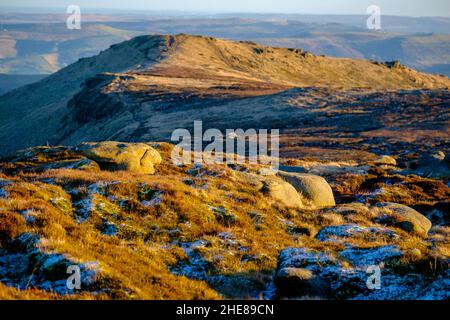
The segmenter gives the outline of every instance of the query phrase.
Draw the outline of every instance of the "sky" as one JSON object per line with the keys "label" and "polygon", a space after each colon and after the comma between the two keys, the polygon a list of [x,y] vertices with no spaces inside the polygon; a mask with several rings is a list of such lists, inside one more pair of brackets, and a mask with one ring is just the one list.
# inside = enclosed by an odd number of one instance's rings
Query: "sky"
{"label": "sky", "polygon": [[405,16],[435,16],[450,17],[450,0],[308,0],[226,0],[222,1],[214,0],[38,0],[0,0],[0,7],[66,7],[70,5],[78,5],[82,8],[90,9],[95,8],[136,10],[167,11],[203,12],[208,13],[250,12],[259,13],[287,13],[310,14],[358,14],[365,15],[367,7],[371,5],[378,5],[381,9],[381,14]]}

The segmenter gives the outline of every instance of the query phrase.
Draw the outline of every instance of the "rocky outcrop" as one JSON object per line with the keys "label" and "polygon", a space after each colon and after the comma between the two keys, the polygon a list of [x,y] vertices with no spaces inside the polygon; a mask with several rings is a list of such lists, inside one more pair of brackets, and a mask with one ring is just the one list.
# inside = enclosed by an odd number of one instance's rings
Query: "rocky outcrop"
{"label": "rocky outcrop", "polygon": [[301,195],[303,205],[308,207],[315,208],[334,206],[335,202],[332,189],[325,179],[319,176],[307,174],[297,173],[292,173],[284,172],[280,171],[278,174],[281,178],[293,186],[297,192]]}
{"label": "rocky outcrop", "polygon": [[112,170],[113,171],[124,170],[142,174],[155,174],[155,166],[161,163],[162,159],[159,153],[149,145],[142,143],[128,143],[114,142],[106,141],[108,142],[88,143],[83,143],[76,148],[76,151],[88,158],[98,163],[102,169]]}

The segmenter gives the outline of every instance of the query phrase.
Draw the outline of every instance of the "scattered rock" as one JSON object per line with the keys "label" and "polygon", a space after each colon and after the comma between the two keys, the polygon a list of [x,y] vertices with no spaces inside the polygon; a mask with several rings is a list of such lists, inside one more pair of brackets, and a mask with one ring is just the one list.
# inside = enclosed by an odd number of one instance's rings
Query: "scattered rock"
{"label": "scattered rock", "polygon": [[400,228],[408,232],[414,233],[420,236],[425,237],[427,236],[429,230],[431,229],[432,225],[431,221],[421,214],[415,210],[407,206],[399,204],[393,203],[386,203],[382,204],[379,204],[378,207],[382,208],[387,215],[387,216],[381,218],[379,221],[380,222]]}
{"label": "scattered rock", "polygon": [[368,207],[361,203],[355,202],[356,203],[351,203],[341,204],[333,208],[327,210],[331,210],[336,213],[344,216],[353,214],[362,215],[367,215],[370,211]]}
{"label": "scattered rock", "polygon": [[103,235],[111,236],[115,236],[118,232],[116,225],[110,221],[104,220],[102,224],[98,227],[99,229]]}
{"label": "scattered rock", "polygon": [[169,269],[173,274],[185,276],[191,279],[206,280],[209,267],[208,263],[198,249],[209,245],[208,241],[204,240],[198,240],[193,242],[189,242],[179,243],[179,245],[183,250],[186,255],[187,259],[178,261],[178,263],[169,267]]}
{"label": "scattered rock", "polygon": [[[393,271],[404,254],[396,245],[384,245],[370,248],[361,248],[349,246],[336,254],[311,250],[306,248],[288,248],[283,250],[279,256],[275,284],[280,295],[290,298],[322,297],[328,294],[334,299],[367,300],[387,300],[448,299],[450,292],[450,282],[448,278],[448,270],[431,277],[415,272],[401,273]],[[369,288],[368,283],[371,273],[369,268],[378,267],[381,272],[381,287],[376,289]]]}
{"label": "scattered rock", "polygon": [[34,249],[40,241],[39,237],[35,234],[26,232],[22,234],[10,241],[7,247],[10,252],[25,252],[29,250]]}
{"label": "scattered rock", "polygon": [[256,172],[260,175],[265,176],[272,176],[276,175],[276,170],[275,170],[271,168],[261,168]]}
{"label": "scattered rock", "polygon": [[57,161],[70,160],[79,160],[80,156],[73,152],[72,152],[70,148],[65,146],[58,146],[54,147],[44,146],[39,146],[37,147],[33,147],[18,151],[12,160],[14,162],[21,162],[39,164],[49,163]]}
{"label": "scattered rock", "polygon": [[109,142],[100,142],[96,143],[84,143],[78,146],[76,150],[86,157],[98,163],[102,169],[113,170],[127,170],[135,173],[148,174],[154,174],[155,170],[154,166],[161,163],[162,159],[158,151],[157,151],[148,145],[143,143],[131,143]]}
{"label": "scattered rock", "polygon": [[381,166],[396,166],[397,164],[397,160],[390,156],[384,155],[374,161],[375,164]]}
{"label": "scattered rock", "polygon": [[234,213],[221,206],[217,208],[215,207],[210,207],[210,208],[213,212],[218,222],[228,227],[236,223],[236,217]]}
{"label": "scattered rock", "polygon": [[319,176],[312,175],[308,174],[294,173],[289,173],[280,171],[278,175],[293,186],[297,192],[301,195],[303,199],[303,203],[309,206],[316,208],[335,206],[335,202],[332,189],[325,179]]}
{"label": "scattered rock", "polygon": [[147,207],[154,207],[161,204],[161,198],[157,196],[152,199],[147,201],[148,200],[144,200],[141,202],[142,206]]}
{"label": "scattered rock", "polygon": [[28,209],[23,211],[19,213],[24,217],[27,224],[31,224],[35,222],[37,217],[40,215],[40,212],[36,211],[32,209]]}
{"label": "scattered rock", "polygon": [[313,270],[310,267],[321,265],[324,267],[327,265],[333,266],[339,264],[335,257],[328,253],[324,253],[319,251],[315,251],[311,249],[303,248],[285,248],[280,254],[278,258],[278,270],[289,267],[292,268],[307,268]]}
{"label": "scattered rock", "polygon": [[422,256],[422,251],[421,253],[420,249],[414,248],[409,251],[409,254],[413,257],[417,259],[420,259]]}
{"label": "scattered rock", "polygon": [[271,179],[266,179],[263,186],[262,191],[268,196],[278,202],[288,207],[301,208],[306,207],[303,198],[292,185],[280,179],[274,177]]}

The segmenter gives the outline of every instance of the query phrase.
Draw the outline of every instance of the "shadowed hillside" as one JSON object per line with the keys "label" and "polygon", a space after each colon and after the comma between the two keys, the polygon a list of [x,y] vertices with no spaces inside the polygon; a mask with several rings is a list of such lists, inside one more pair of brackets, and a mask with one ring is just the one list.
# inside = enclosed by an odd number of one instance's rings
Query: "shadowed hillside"
{"label": "shadowed hillside", "polygon": [[[35,145],[65,143],[76,143],[87,140],[121,139],[126,141],[155,140],[168,140],[172,129],[182,127],[205,114],[224,114],[224,118],[214,117],[205,120],[208,127],[223,127],[236,122],[246,127],[259,126],[272,127],[287,126],[292,118],[306,113],[293,105],[290,96],[293,88],[324,87],[345,92],[351,89],[369,92],[391,90],[436,89],[450,87],[450,81],[447,77],[424,74],[405,67],[396,62],[384,63],[317,56],[299,49],[274,48],[261,46],[250,42],[235,42],[197,36],[178,35],[174,36],[142,36],[114,46],[94,57],[80,60],[43,80],[0,97],[0,154],[7,154],[21,148]],[[185,118],[183,112],[189,112],[189,117]]]}

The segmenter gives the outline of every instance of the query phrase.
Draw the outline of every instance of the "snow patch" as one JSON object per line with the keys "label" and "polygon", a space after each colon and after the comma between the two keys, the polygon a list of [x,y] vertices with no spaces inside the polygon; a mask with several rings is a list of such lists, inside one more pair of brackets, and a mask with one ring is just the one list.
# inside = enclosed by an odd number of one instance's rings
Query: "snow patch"
{"label": "snow patch", "polygon": [[82,200],[78,202],[74,203],[75,209],[76,207],[75,216],[76,220],[79,224],[85,221],[89,218],[92,211],[94,210],[95,206],[93,202],[92,197],[88,197],[88,198]]}
{"label": "snow patch", "polygon": [[19,213],[24,217],[27,224],[31,224],[35,222],[37,217],[40,215],[40,212],[36,211],[33,209],[29,209],[23,211]]}
{"label": "snow patch", "polygon": [[111,236],[115,236],[118,232],[116,225],[113,223],[108,221],[104,221],[102,225],[100,227],[101,233],[104,235]]}
{"label": "snow patch", "polygon": [[207,276],[208,269],[208,263],[200,253],[198,249],[207,245],[209,242],[205,240],[198,240],[193,242],[179,243],[179,246],[183,249],[185,253],[188,258],[188,261],[181,261],[176,265],[169,267],[169,271],[177,275],[185,276],[191,279],[202,280],[206,280]]}
{"label": "snow patch", "polygon": [[31,288],[35,288],[63,295],[75,294],[74,289],[67,288],[67,281],[71,274],[66,272],[69,266],[79,266],[81,286],[80,291],[90,292],[96,294],[92,289],[100,271],[98,262],[79,263],[74,261],[62,254],[42,252],[38,247],[39,239],[37,235],[29,233],[25,233],[12,240],[5,248],[0,248],[0,280],[4,285],[24,290]]}
{"label": "snow patch", "polygon": [[4,187],[12,183],[12,181],[1,179],[0,180],[0,198],[6,198],[8,197],[8,193],[4,189]]}
{"label": "snow patch", "polygon": [[340,256],[342,257],[356,267],[363,267],[367,268],[368,266],[377,265],[381,264],[381,263],[393,258],[400,257],[403,255],[403,252],[394,246],[383,246],[381,247],[372,248],[364,249],[350,247],[340,252]]}
{"label": "snow patch", "polygon": [[156,197],[150,200],[149,201],[145,200],[141,202],[142,206],[147,207],[154,207],[158,205],[160,205],[162,200],[157,195]]}
{"label": "snow patch", "polygon": [[380,227],[368,227],[352,224],[347,225],[331,226],[323,228],[324,229],[320,230],[316,237],[319,241],[330,242],[335,242],[342,238],[361,237],[367,237],[374,240],[378,238],[383,237],[393,239],[397,238],[398,236],[395,232],[389,229]]}

